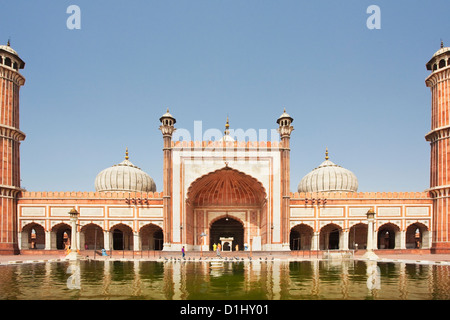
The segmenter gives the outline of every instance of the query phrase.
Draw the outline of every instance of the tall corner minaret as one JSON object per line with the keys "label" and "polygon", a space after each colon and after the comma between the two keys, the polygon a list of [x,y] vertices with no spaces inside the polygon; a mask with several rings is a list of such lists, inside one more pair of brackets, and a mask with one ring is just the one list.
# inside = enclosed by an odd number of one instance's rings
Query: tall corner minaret
{"label": "tall corner minaret", "polygon": [[8,41],[7,45],[0,45],[0,255],[19,254],[18,240],[17,201],[18,196],[22,190],[20,184],[20,144],[25,138],[25,134],[19,128],[19,95],[20,87],[25,84],[25,79],[18,71],[24,68],[25,64],[16,51],[10,47],[10,42]]}
{"label": "tall corner minaret", "polygon": [[172,162],[172,136],[175,129],[174,125],[177,121],[170,113],[168,108],[167,111],[160,119],[161,125],[159,128],[162,132],[164,144],[163,145],[163,152],[164,156],[163,163],[163,210],[164,250],[170,249],[172,241],[172,182],[173,169]]}
{"label": "tall corner minaret", "polygon": [[430,173],[430,189],[428,190],[433,200],[433,228],[432,247],[431,249],[433,253],[450,253],[450,47],[444,47],[442,40],[441,47],[432,57],[426,65],[427,70],[431,70],[431,74],[426,78],[426,86],[430,88],[431,92],[431,131],[425,136],[426,140],[430,142],[431,148]]}
{"label": "tall corner minaret", "polygon": [[282,195],[281,216],[281,229],[283,250],[289,250],[290,220],[289,222],[290,214],[290,135],[294,129],[292,125],[291,125],[294,119],[288,114],[287,114],[285,108],[283,114],[276,120],[279,126],[278,131],[280,135],[281,143],[280,151],[281,159],[281,191]]}

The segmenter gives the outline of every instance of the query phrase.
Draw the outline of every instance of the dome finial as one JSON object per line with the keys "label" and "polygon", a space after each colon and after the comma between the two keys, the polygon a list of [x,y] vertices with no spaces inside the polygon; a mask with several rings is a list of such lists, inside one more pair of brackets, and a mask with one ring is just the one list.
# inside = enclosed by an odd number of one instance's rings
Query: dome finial
{"label": "dome finial", "polygon": [[8,38],[7,45],[9,48],[10,46],[10,38]]}
{"label": "dome finial", "polygon": [[441,43],[440,47],[441,49],[444,48],[443,40],[441,38]]}
{"label": "dome finial", "polygon": [[128,146],[127,148],[126,146],[126,153],[125,160],[129,160]]}
{"label": "dome finial", "polygon": [[224,134],[227,135],[229,135],[229,126],[230,128],[229,122],[229,118],[227,114],[227,120],[226,122]]}
{"label": "dome finial", "polygon": [[326,146],[326,155],[325,160],[329,160],[328,149]]}

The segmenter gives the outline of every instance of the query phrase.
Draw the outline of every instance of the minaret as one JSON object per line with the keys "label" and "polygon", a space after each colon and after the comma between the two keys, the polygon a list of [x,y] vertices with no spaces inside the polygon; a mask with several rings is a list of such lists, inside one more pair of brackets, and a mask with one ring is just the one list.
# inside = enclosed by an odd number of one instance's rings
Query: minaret
{"label": "minaret", "polygon": [[164,156],[163,165],[163,219],[164,241],[164,250],[170,249],[172,240],[172,185],[173,181],[172,176],[172,135],[175,130],[174,125],[176,122],[175,118],[170,114],[168,108],[167,111],[160,119],[161,124],[160,129],[163,135],[164,146],[163,149]]}
{"label": "minaret", "polygon": [[444,47],[442,40],[441,47],[426,65],[427,70],[431,70],[431,74],[426,78],[426,86],[431,89],[431,131],[425,136],[426,140],[430,142],[431,148],[430,175],[430,194],[433,199],[433,228],[432,247],[431,249],[433,253],[450,253],[450,179],[450,81],[450,47]]}
{"label": "minaret", "polygon": [[10,47],[10,42],[8,41],[7,45],[0,45],[0,254],[19,254],[17,235],[18,234],[17,219],[17,198],[22,189],[20,186],[20,142],[25,139],[25,134],[19,130],[19,92],[20,88],[25,82],[25,78],[19,73],[19,69],[23,69],[25,64],[16,51]]}
{"label": "minaret", "polygon": [[291,132],[295,129],[291,125],[293,118],[284,110],[283,114],[278,118],[277,122],[279,125],[278,131],[280,135],[281,141],[280,154],[281,152],[281,191],[282,195],[281,214],[281,229],[283,250],[289,250],[289,240],[290,228],[289,224],[290,210],[290,138]]}

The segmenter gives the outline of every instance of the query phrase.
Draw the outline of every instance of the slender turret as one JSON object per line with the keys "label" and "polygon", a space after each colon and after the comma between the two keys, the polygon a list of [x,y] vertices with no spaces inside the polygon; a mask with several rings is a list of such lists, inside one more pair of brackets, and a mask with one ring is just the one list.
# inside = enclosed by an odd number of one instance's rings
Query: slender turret
{"label": "slender turret", "polygon": [[450,162],[450,58],[450,47],[444,47],[442,40],[441,43],[441,48],[437,51],[426,65],[427,69],[432,73],[426,78],[426,85],[431,89],[431,130],[426,136],[426,140],[430,142],[431,148],[430,171],[430,187],[429,192],[434,200],[433,211],[433,229],[432,252],[437,253],[450,253]]}
{"label": "slender turret", "polygon": [[24,68],[25,64],[14,49],[12,49],[8,40],[7,45],[0,45],[0,254],[19,254],[17,235],[18,235],[17,224],[17,198],[21,191],[20,180],[20,143],[25,139],[25,135],[19,128],[19,95],[20,87],[24,85],[25,79],[18,71]]}

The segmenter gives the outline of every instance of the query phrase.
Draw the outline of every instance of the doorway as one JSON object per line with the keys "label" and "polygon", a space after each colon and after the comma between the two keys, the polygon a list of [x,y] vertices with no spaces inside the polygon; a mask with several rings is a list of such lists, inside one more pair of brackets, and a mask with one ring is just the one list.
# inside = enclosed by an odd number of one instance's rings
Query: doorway
{"label": "doorway", "polygon": [[211,224],[210,231],[210,250],[213,250],[213,246],[215,243],[217,246],[221,242],[220,238],[233,238],[232,243],[228,245],[231,246],[231,251],[236,251],[236,244],[238,247],[239,252],[244,249],[244,228],[241,222],[229,217],[225,217],[216,221]]}

